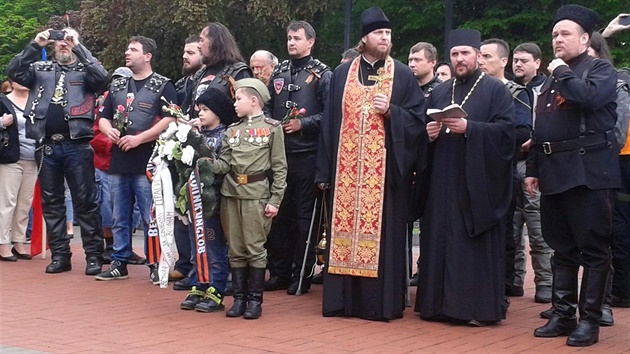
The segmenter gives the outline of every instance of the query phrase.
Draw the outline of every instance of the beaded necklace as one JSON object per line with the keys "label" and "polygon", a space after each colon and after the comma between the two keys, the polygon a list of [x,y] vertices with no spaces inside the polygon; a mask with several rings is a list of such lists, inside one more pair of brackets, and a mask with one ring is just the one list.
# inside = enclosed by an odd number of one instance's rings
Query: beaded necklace
{"label": "beaded necklace", "polygon": [[[475,82],[470,90],[466,95],[464,99],[460,105],[462,108],[467,101],[467,100],[475,89],[478,84],[485,75],[485,74],[483,71]],[[452,91],[452,95],[451,104],[455,104],[454,95],[455,86],[457,79],[454,79],[453,82]]]}

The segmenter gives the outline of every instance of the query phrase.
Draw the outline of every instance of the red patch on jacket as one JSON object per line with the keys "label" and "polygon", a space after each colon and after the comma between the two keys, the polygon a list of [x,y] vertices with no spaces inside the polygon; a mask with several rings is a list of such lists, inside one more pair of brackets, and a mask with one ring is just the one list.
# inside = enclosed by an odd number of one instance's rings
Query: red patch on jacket
{"label": "red patch on jacket", "polygon": [[93,95],[92,94],[88,94],[87,96],[86,94],[86,101],[80,105],[79,106],[75,106],[70,108],[70,115],[73,116],[79,116],[84,115],[88,113],[92,113],[94,109],[94,105],[95,99]]}

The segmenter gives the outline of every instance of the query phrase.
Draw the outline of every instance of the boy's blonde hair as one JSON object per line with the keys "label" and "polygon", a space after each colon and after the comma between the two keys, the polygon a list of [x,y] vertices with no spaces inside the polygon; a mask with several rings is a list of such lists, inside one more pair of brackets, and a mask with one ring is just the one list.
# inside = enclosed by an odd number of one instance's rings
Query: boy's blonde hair
{"label": "boy's blonde hair", "polygon": [[258,92],[258,91],[250,87],[242,87],[237,90],[239,90],[248,97],[255,97],[257,100],[258,104],[261,109],[264,107],[264,102],[261,96]]}

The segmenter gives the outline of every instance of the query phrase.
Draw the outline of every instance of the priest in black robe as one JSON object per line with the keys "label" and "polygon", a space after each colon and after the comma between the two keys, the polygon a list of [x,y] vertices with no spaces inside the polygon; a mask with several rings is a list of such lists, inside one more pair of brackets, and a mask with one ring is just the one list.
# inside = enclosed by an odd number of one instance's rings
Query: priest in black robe
{"label": "priest in black robe", "polygon": [[501,223],[510,203],[512,188],[512,159],[514,151],[514,106],[511,94],[502,82],[479,71],[477,57],[480,46],[480,34],[477,30],[459,29],[451,32],[449,38],[451,61],[455,70],[455,77],[437,86],[427,101],[427,109],[441,109],[456,103],[468,114],[465,118],[446,118],[435,122],[429,117],[426,129],[430,143],[428,162],[428,187],[421,226],[419,281],[415,308],[423,319],[444,321],[448,320],[475,325],[497,322],[505,318],[507,303],[504,293],[505,271],[505,223]]}
{"label": "priest in black robe", "polygon": [[318,153],[316,181],[321,188],[330,187],[331,212],[327,262],[328,272],[324,275],[323,316],[351,316],[371,320],[388,320],[401,318],[405,305],[406,275],[406,218],[410,204],[413,165],[424,133],[424,98],[409,67],[389,57],[391,38],[390,22],[380,8],[367,9],[361,16],[362,38],[357,48],[361,55],[352,61],[342,64],[335,70],[332,78],[329,102],[322,120]]}

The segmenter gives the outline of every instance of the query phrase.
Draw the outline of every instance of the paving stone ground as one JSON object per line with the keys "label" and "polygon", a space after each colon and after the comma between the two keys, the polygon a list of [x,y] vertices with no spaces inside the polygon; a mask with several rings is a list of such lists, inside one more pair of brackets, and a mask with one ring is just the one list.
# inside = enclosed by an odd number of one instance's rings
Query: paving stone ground
{"label": "paving stone ground", "polygon": [[[264,293],[263,316],[256,321],[226,318],[224,312],[207,314],[180,310],[179,303],[185,298],[185,292],[163,289],[149,283],[147,266],[130,266],[129,280],[102,282],[84,274],[85,261],[80,245],[76,239],[73,243],[73,271],[52,275],[43,273],[48,261],[37,258],[30,261],[0,262],[0,353],[180,353],[203,352],[230,353],[297,353],[301,352],[334,353],[408,353],[566,353],[579,352],[606,353],[630,353],[630,309],[614,308],[615,326],[601,328],[600,343],[588,348],[573,348],[565,345],[566,338],[542,339],[533,337],[533,329],[545,323],[537,314],[549,305],[534,303],[533,272],[529,269],[524,297],[512,298],[507,318],[498,325],[478,328],[423,321],[408,307],[402,319],[389,322],[373,322],[351,318],[326,318],[321,316],[322,285],[314,285],[309,293],[299,297],[287,295],[281,291]],[[233,299],[227,298],[225,306],[230,307]],[[411,296],[415,300],[415,288]]]}

